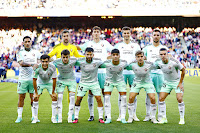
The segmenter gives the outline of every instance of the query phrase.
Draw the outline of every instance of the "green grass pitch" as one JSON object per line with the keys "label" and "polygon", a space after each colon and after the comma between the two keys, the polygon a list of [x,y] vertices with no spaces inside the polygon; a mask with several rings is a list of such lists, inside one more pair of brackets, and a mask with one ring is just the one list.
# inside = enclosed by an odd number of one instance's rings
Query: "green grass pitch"
{"label": "green grass pitch", "polygon": [[[112,94],[111,98],[112,110],[112,124],[102,124],[98,123],[98,115],[95,101],[95,121],[89,122],[87,120],[89,116],[87,101],[87,94],[84,98],[81,104],[81,108],[79,118],[79,123],[75,124],[68,124],[67,121],[68,104],[67,99],[67,91],[65,90],[63,102],[63,124],[52,124],[50,119],[51,117],[51,99],[47,91],[45,90],[40,98],[39,105],[39,118],[41,122],[36,124],[31,124],[31,116],[30,99],[28,95],[26,95],[25,104],[23,112],[23,121],[17,124],[14,122],[17,117],[17,109],[18,95],[16,91],[17,84],[11,83],[0,83],[0,133],[6,133],[17,132],[21,133],[26,132],[26,133],[33,132],[41,132],[45,133],[56,132],[88,132],[86,133],[95,132],[114,132],[112,133],[121,132],[147,132],[145,133],[154,132],[178,132],[176,133],[190,132],[191,133],[200,132],[200,102],[199,98],[200,94],[200,81],[199,77],[186,77],[184,81],[185,90],[184,95],[184,100],[186,108],[185,113],[185,125],[178,125],[179,117],[178,106],[174,90],[168,97],[166,101],[167,108],[167,112],[168,124],[160,125],[149,122],[142,122],[145,116],[146,109],[145,106],[145,93],[143,89],[138,97],[137,117],[142,121],[138,122],[134,122],[131,124],[121,124],[120,122],[116,122],[118,115],[118,101],[117,103],[118,96],[116,88]],[[126,119],[128,119],[128,113],[127,111]],[[128,93],[127,98],[128,100]]]}

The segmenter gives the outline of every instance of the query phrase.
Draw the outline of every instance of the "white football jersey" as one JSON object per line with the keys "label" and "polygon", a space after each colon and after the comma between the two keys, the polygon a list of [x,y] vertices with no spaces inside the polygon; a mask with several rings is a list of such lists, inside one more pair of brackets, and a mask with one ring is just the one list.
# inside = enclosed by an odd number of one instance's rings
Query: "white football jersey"
{"label": "white football jersey", "polygon": [[[20,50],[18,54],[17,52],[17,62],[22,61],[25,63],[30,64],[37,64],[37,60],[40,59],[41,54],[38,52],[40,51],[34,50],[27,51],[23,49],[24,50]],[[21,67],[20,65],[19,70],[19,80],[32,80],[33,76],[33,68],[31,67]]]}
{"label": "white football jersey", "polygon": [[[126,60],[128,64],[129,64],[134,61],[135,61],[135,53],[139,50],[141,50],[140,46],[136,43],[129,42],[131,43],[127,44],[125,42],[121,42],[115,45],[116,50],[117,48],[120,52],[120,59],[125,60]],[[133,71],[125,70],[124,69],[123,74],[134,74],[134,73]]]}
{"label": "white football jersey", "polygon": [[[156,47],[152,44],[153,45],[149,45],[143,48],[144,53],[145,57],[146,55],[147,61],[151,62],[155,62],[156,60],[160,58],[159,52],[161,48],[166,48],[169,52],[169,49],[165,46],[160,44],[160,45]],[[162,74],[164,73],[159,69],[155,69],[157,70],[152,70],[151,73],[155,73]]]}
{"label": "white football jersey", "polygon": [[[108,56],[108,52],[112,52],[110,51],[114,48],[113,47],[108,41],[104,40],[101,40],[97,43],[93,41],[89,41],[87,42],[82,45],[80,45],[81,50],[84,52],[86,51],[84,50],[88,47],[90,47],[94,49],[94,58],[99,58],[103,61],[106,61]],[[102,68],[98,70],[98,73],[106,73],[106,69],[104,68]]]}

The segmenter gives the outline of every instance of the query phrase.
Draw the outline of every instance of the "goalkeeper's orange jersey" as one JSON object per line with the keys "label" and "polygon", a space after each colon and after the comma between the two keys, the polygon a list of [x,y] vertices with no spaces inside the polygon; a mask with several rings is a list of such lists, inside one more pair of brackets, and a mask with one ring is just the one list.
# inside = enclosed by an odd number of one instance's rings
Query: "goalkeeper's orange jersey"
{"label": "goalkeeper's orange jersey", "polygon": [[61,58],[61,52],[65,49],[69,50],[70,51],[70,55],[71,57],[74,56],[78,58],[83,57],[85,56],[79,54],[77,49],[76,46],[73,45],[69,43],[67,46],[62,43],[59,44],[55,46],[54,47],[52,51],[48,54],[50,57],[54,57],[52,56],[56,55],[56,58]]}

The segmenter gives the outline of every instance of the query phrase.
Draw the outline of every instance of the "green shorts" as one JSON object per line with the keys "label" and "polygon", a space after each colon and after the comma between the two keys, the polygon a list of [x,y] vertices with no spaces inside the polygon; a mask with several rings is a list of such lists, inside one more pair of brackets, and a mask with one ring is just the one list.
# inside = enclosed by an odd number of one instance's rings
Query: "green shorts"
{"label": "green shorts", "polygon": [[174,89],[176,93],[182,93],[184,92],[179,89],[181,88],[177,88],[177,87],[179,83],[179,81],[177,82],[164,82],[160,92],[172,93],[170,92]]}
{"label": "green shorts", "polygon": [[104,89],[105,80],[106,74],[107,73],[98,73],[98,81],[101,89]]}
{"label": "green shorts", "polygon": [[92,90],[91,91],[94,96],[101,96],[101,90],[98,82],[94,83],[82,83],[80,82],[78,87],[77,96],[84,97],[82,96],[86,96],[85,95],[88,90]]}
{"label": "green shorts", "polygon": [[57,84],[56,90],[57,94],[59,92],[64,92],[65,87],[67,86],[68,87],[68,91],[75,92],[76,92],[76,81],[59,81],[58,79]]}
{"label": "green shorts", "polygon": [[133,81],[135,77],[135,74],[123,74],[125,83],[126,83],[126,85],[128,80],[128,84],[131,85],[133,84]]}
{"label": "green shorts", "polygon": [[53,84],[51,83],[47,84],[38,84],[37,87],[38,95],[41,95],[44,89],[48,89],[47,90],[51,96],[52,94],[53,88]]}
{"label": "green shorts", "polygon": [[144,88],[147,93],[155,93],[155,89],[153,84],[151,83],[134,83],[131,87],[131,88],[130,92],[139,93],[142,88]]}
{"label": "green shorts", "polygon": [[29,93],[34,93],[33,80],[29,80],[27,81],[23,80],[19,80],[18,82],[17,91],[18,94],[24,94],[28,92]]}
{"label": "green shorts", "polygon": [[127,92],[127,90],[125,82],[123,81],[116,83],[110,83],[106,81],[105,82],[105,86],[104,84],[105,87],[104,92],[112,92],[114,87],[116,87],[119,93],[120,92]]}
{"label": "green shorts", "polygon": [[157,93],[159,93],[162,87],[164,80],[164,75],[162,74],[151,73],[150,75],[154,86],[156,90]]}

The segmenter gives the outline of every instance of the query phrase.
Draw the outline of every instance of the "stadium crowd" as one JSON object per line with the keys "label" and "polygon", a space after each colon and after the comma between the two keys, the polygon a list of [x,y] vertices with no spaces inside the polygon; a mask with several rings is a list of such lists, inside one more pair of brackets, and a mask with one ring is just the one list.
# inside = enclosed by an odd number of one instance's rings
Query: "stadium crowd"
{"label": "stadium crowd", "polygon": [[[56,29],[44,28],[40,34],[35,30],[32,31],[28,30],[20,29],[0,30],[0,74],[6,76],[7,69],[14,69],[12,70],[18,69],[18,64],[14,61],[16,61],[16,53],[21,49],[22,45],[22,38],[26,35],[30,35],[33,41],[33,48],[40,51],[42,53],[49,53],[55,45],[59,44],[61,41],[60,32],[61,34],[62,30]],[[161,44],[166,45],[170,49],[170,53],[177,59],[187,68],[200,68],[200,37],[200,28],[184,28],[179,34],[174,27],[167,28],[165,27],[160,29],[162,33],[161,36]],[[143,49],[146,45],[150,45],[152,41],[152,31],[153,31],[151,27],[133,27],[132,30],[132,41],[138,43]],[[92,40],[91,31],[90,27],[87,29],[80,29],[76,30],[74,29],[69,29],[71,37],[71,43],[75,45],[81,45],[90,40]],[[117,43],[123,41],[122,35],[121,28],[106,28],[102,30],[101,39],[106,40],[113,46]]]}
{"label": "stadium crowd", "polygon": [[[159,6],[161,8],[170,7],[175,9],[180,8],[191,8],[198,7],[200,4],[199,0],[172,0],[174,1],[170,0],[108,0],[110,1],[102,0],[75,0],[77,1],[69,0],[1,0],[0,5],[0,9],[20,9],[18,8],[25,9],[31,9],[44,8],[48,9],[57,8],[69,8],[71,7],[76,8],[74,7],[81,8],[87,8],[92,9],[105,8],[103,9],[114,8],[123,9],[124,7],[139,8],[137,9],[144,8],[154,8]],[[88,5],[90,6],[85,6]]]}

